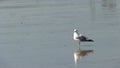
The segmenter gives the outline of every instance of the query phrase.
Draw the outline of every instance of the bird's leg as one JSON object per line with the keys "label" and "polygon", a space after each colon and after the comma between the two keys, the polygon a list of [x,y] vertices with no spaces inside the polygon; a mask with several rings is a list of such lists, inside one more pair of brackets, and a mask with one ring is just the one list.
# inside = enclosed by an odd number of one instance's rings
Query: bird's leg
{"label": "bird's leg", "polygon": [[78,48],[80,51],[80,39],[79,42]]}

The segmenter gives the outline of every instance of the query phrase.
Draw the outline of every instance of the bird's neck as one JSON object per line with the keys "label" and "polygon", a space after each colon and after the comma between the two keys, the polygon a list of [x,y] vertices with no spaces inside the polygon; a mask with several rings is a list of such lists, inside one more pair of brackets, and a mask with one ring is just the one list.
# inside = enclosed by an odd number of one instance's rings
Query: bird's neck
{"label": "bird's neck", "polygon": [[75,35],[79,36],[79,33],[78,32],[74,32]]}

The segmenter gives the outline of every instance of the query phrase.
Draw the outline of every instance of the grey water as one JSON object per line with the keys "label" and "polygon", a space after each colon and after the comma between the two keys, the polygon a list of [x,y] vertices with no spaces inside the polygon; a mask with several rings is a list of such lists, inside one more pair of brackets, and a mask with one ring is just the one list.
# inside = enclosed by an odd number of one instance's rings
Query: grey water
{"label": "grey water", "polygon": [[81,43],[81,49],[84,50],[94,50],[94,52],[86,56],[82,59],[80,59],[78,64],[78,68],[120,68],[120,15],[120,1],[118,0],[109,0],[111,1],[115,1],[113,5],[104,3],[104,0],[0,0],[0,68],[75,68],[74,59],[73,54],[77,47],[78,43],[78,42],[74,41],[72,37],[73,31],[74,28],[78,29],[80,33],[81,33],[90,38],[94,39],[95,42],[91,43]]}

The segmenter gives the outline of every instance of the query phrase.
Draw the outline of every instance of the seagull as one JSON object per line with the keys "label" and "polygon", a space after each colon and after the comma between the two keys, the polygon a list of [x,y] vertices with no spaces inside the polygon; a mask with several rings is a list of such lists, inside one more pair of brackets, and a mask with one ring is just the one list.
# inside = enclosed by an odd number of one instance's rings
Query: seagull
{"label": "seagull", "polygon": [[78,40],[79,42],[79,46],[80,44],[80,42],[93,42],[95,41],[86,37],[81,34],[79,34],[77,29],[74,29],[73,38],[74,40]]}

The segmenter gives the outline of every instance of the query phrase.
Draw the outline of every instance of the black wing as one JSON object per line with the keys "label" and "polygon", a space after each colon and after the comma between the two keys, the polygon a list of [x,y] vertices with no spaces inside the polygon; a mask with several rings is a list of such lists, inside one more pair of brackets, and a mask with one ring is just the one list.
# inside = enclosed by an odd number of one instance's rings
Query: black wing
{"label": "black wing", "polygon": [[80,39],[82,41],[86,41],[87,39],[88,38],[84,36],[80,36],[79,40]]}
{"label": "black wing", "polygon": [[88,39],[88,38],[84,36],[80,36],[79,40],[80,38],[80,41],[87,42],[94,42],[94,40],[90,39]]}

